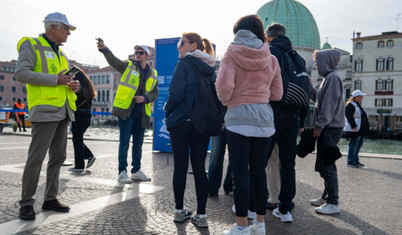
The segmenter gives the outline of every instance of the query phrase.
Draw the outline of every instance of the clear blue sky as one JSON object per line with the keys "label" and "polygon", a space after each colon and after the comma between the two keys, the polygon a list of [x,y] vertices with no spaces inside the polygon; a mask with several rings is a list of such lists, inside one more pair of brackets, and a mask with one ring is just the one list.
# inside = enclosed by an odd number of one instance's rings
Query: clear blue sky
{"label": "clear blue sky", "polygon": [[[97,65],[102,67],[107,65],[106,61],[97,50],[94,38],[99,36],[103,38],[107,46],[121,59],[126,59],[128,54],[132,53],[134,44],[145,44],[153,46],[156,39],[161,38],[179,37],[183,32],[197,32],[203,37],[207,38],[217,45],[217,55],[222,57],[228,45],[233,39],[232,28],[237,19],[244,15],[256,13],[259,8],[268,1],[260,0],[251,1],[231,0],[207,0],[199,1],[177,0],[148,0],[144,1],[122,0],[111,1],[103,0],[72,0],[68,1],[52,0],[0,0],[1,5],[0,24],[0,61],[9,61],[17,58],[16,43],[24,36],[36,36],[44,31],[43,20],[47,14],[57,11],[66,14],[70,23],[76,26],[77,30],[73,31],[63,49],[70,58],[82,63]],[[351,39],[354,31],[361,32],[362,36],[377,35],[387,31],[395,31],[397,27],[397,17],[399,13],[399,31],[402,31],[402,0],[300,0],[310,11],[316,20],[321,37],[321,45],[325,42],[327,36],[329,43],[333,46],[352,52],[352,44]]]}

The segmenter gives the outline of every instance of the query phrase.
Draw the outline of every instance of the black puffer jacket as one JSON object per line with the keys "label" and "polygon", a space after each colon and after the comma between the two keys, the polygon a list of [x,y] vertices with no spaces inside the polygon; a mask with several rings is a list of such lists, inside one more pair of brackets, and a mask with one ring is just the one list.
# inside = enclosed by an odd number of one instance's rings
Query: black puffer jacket
{"label": "black puffer jacket", "polygon": [[[169,88],[169,94],[167,102],[164,108],[166,120],[165,121],[167,129],[177,126],[189,120],[188,112],[186,106],[187,105],[190,111],[194,102],[197,89],[198,82],[198,78],[196,72],[192,69],[190,64],[183,59],[181,59],[175,64],[175,69],[173,75],[172,81]],[[197,67],[200,71],[200,72],[213,74],[216,80],[215,67],[211,67],[200,59],[196,57],[190,55],[186,55],[186,58],[190,59]]]}

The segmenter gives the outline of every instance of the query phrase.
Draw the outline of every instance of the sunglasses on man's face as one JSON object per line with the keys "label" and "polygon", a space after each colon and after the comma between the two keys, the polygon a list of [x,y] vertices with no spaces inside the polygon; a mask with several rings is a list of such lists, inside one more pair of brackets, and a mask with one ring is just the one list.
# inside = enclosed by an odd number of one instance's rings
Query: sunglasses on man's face
{"label": "sunglasses on man's face", "polygon": [[135,54],[138,55],[136,54],[143,55],[146,53],[143,51],[136,51]]}

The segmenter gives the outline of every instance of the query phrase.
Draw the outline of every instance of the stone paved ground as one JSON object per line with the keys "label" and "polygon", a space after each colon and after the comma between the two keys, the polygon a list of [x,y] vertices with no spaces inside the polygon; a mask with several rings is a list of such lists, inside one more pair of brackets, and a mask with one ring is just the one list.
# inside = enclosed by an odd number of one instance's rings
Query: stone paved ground
{"label": "stone paved ground", "polygon": [[[38,218],[33,222],[19,221],[18,215],[22,173],[31,137],[2,132],[0,136],[0,234],[183,234],[220,234],[223,230],[231,227],[235,220],[235,216],[231,211],[233,196],[225,195],[222,189],[218,197],[208,198],[207,210],[209,229],[198,229],[189,222],[178,224],[173,223],[174,200],[171,183],[173,167],[172,154],[152,152],[152,145],[149,139],[144,143],[142,169],[153,178],[151,182],[126,185],[117,182],[117,155],[118,141],[89,140],[85,142],[98,158],[92,167],[81,175],[67,171],[67,167],[62,167],[59,200],[71,206],[71,212],[63,214],[42,211],[46,163],[44,164],[36,196],[35,210]],[[362,162],[368,165],[367,169],[346,168],[344,157],[337,162],[339,178],[341,215],[327,216],[315,214],[313,206],[309,205],[310,199],[319,197],[323,188],[323,182],[318,173],[313,171],[315,156],[310,155],[304,159],[298,158],[296,168],[297,192],[294,201],[296,206],[292,213],[294,222],[286,225],[271,215],[271,211],[267,211],[266,222],[267,234],[402,234],[402,161],[397,159],[371,158],[361,158]],[[188,174],[185,201],[185,206],[192,210],[196,210],[196,201],[193,176]],[[69,160],[73,160],[73,149],[71,140],[69,140],[67,154]]]}

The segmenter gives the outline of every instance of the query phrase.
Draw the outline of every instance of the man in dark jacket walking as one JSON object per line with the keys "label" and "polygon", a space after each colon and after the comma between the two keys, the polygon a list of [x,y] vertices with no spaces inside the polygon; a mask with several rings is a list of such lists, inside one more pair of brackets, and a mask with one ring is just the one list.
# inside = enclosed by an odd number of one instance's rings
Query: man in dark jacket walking
{"label": "man in dark jacket walking", "polygon": [[[279,150],[279,158],[281,166],[281,184],[279,196],[279,207],[272,212],[274,216],[281,219],[282,222],[288,223],[292,222],[291,210],[293,209],[294,205],[292,201],[296,193],[295,175],[296,141],[299,132],[303,131],[303,122],[307,112],[307,107],[303,108],[303,110],[299,109],[285,107],[280,101],[271,101],[270,104],[274,113],[274,119],[276,132],[273,137],[269,148],[267,162],[270,157],[275,144],[278,144]],[[271,53],[277,58],[281,68],[281,75],[283,80],[290,80],[286,77],[291,75],[289,66],[283,58],[284,54],[292,50],[292,45],[290,40],[285,36],[286,32],[286,28],[282,25],[278,23],[273,23],[266,28],[267,40],[270,46]]]}

